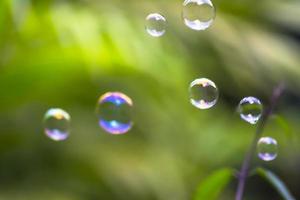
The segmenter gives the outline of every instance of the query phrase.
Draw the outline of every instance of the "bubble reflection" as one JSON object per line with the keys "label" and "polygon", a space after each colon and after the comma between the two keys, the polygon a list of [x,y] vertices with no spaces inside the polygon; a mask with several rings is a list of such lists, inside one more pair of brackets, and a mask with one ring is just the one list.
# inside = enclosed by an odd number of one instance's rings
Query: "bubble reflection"
{"label": "bubble reflection", "polygon": [[97,109],[97,113],[99,121],[99,126],[105,130],[107,132],[113,134],[123,134],[127,132],[132,128],[133,124],[131,117],[132,105],[133,105],[132,101],[129,97],[122,93],[118,92],[108,92],[101,96],[98,101]]}
{"label": "bubble reflection", "polygon": [[44,124],[45,128],[44,131],[46,135],[46,136],[55,141],[59,141],[66,140],[69,136],[69,132],[70,116],[67,112],[62,109],[58,108],[51,108],[45,113],[44,120]]}

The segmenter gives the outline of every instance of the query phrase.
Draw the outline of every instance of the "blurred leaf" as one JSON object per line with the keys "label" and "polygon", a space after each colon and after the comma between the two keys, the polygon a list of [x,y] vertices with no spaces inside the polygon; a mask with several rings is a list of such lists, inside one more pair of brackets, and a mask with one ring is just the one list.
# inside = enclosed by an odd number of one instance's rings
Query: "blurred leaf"
{"label": "blurred leaf", "polygon": [[224,169],[217,170],[203,181],[200,184],[197,189],[196,194],[194,198],[194,200],[212,200],[217,199],[220,193],[223,189],[229,182],[233,176],[233,170],[228,168],[222,168]]}
{"label": "blurred leaf", "polygon": [[285,200],[295,200],[295,199],[290,192],[284,183],[280,180],[278,176],[277,176],[272,172],[263,168],[257,168],[257,174],[259,175],[268,181],[277,191]]}
{"label": "blurred leaf", "polygon": [[291,137],[292,135],[292,131],[288,122],[285,118],[279,115],[276,115],[272,116],[276,123],[283,131],[286,135],[287,137]]}

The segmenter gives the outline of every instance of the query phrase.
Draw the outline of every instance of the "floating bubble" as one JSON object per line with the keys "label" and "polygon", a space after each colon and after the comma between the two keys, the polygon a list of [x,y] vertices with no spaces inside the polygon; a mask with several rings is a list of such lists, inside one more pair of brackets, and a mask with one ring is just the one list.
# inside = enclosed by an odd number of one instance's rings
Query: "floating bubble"
{"label": "floating bubble", "polygon": [[246,97],[241,100],[238,107],[238,111],[242,119],[251,124],[256,124],[262,115],[263,107],[259,99],[249,96],[251,97]]}
{"label": "floating bubble", "polygon": [[218,89],[215,84],[215,83],[210,80],[206,78],[201,78],[194,80],[190,85],[190,102],[196,107],[200,109],[207,109],[213,107],[217,102],[219,94]]}
{"label": "floating bubble", "polygon": [[183,4],[183,9],[182,14],[183,20],[186,26],[194,30],[195,30],[199,31],[204,30],[210,27],[214,21],[216,13],[216,11],[211,0],[185,0]]}
{"label": "floating bubble", "polygon": [[50,108],[45,114],[44,119],[44,123],[45,129],[44,129],[46,136],[47,136],[53,140],[56,141],[61,141],[67,139],[69,135],[70,115],[65,111],[59,108]]}
{"label": "floating bubble", "polygon": [[257,146],[258,156],[261,160],[267,161],[271,161],[275,159],[277,156],[278,148],[277,141],[274,139],[270,137],[262,137],[258,142]]}
{"label": "floating bubble", "polygon": [[129,131],[132,127],[133,123],[131,117],[132,105],[133,105],[132,101],[129,97],[122,93],[118,92],[108,92],[101,96],[98,101],[97,108],[97,113],[99,121],[99,125],[106,131],[109,133],[114,134],[123,134]]}
{"label": "floating bubble", "polygon": [[150,13],[146,18],[146,30],[148,33],[149,34],[154,37],[159,37],[163,35],[164,35],[166,26],[166,19],[161,15],[157,13]]}

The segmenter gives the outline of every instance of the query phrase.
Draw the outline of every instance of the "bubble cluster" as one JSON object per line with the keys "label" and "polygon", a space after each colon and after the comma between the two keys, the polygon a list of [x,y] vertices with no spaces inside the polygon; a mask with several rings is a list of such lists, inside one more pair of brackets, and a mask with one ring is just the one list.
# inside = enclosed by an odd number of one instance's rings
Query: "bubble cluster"
{"label": "bubble cluster", "polygon": [[200,109],[207,109],[213,107],[217,102],[219,94],[218,89],[214,82],[206,78],[200,78],[192,81],[189,88],[190,96],[190,100],[191,104]]}
{"label": "bubble cluster", "polygon": [[150,35],[154,37],[159,37],[165,34],[166,22],[166,18],[161,15],[157,13],[150,13],[146,18],[146,30],[148,33]]}
{"label": "bubble cluster", "polygon": [[249,96],[251,97],[246,97],[241,100],[238,107],[238,111],[242,119],[251,124],[256,124],[260,118],[262,114],[263,109],[263,105],[261,104],[260,100],[255,97],[253,97]]}
{"label": "bubble cluster", "polygon": [[182,17],[185,25],[191,29],[199,31],[204,30],[210,27],[214,21],[216,15],[216,11],[214,6],[211,0],[185,0],[183,4]]}
{"label": "bubble cluster", "polygon": [[258,157],[262,160],[266,161],[270,161],[274,160],[277,156],[278,147],[277,142],[274,138],[268,137],[263,137],[261,138],[260,138],[257,145]]}
{"label": "bubble cluster", "polygon": [[51,108],[45,113],[44,118],[44,131],[46,135],[47,136],[53,140],[56,141],[61,141],[67,139],[69,135],[70,117],[70,115],[65,111],[59,108]]}
{"label": "bubble cluster", "polygon": [[133,105],[132,101],[129,97],[122,93],[118,92],[107,92],[100,97],[97,104],[97,113],[100,127],[101,127],[107,132],[113,134],[123,134],[129,131],[132,127],[133,123],[131,118],[132,106]]}

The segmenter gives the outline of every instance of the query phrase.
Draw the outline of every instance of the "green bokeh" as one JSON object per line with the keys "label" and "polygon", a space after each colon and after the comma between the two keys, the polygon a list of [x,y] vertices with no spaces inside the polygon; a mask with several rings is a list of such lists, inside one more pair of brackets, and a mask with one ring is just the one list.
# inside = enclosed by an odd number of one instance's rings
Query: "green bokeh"
{"label": "green bokeh", "polygon": [[[94,200],[98,199],[143,200],[180,200],[191,199],[200,181],[216,169],[224,167],[239,168],[255,130],[255,126],[250,125],[240,119],[236,112],[237,103],[245,96],[257,96],[266,106],[274,86],[283,80],[286,85],[286,91],[276,111],[279,120],[270,120],[264,135],[275,137],[279,144],[278,159],[267,164],[254,157],[253,166],[260,165],[273,170],[284,180],[296,198],[300,198],[299,188],[300,182],[300,139],[299,135],[300,99],[300,17],[300,3],[296,0],[248,0],[214,1],[217,11],[216,19],[212,27],[202,32],[193,31],[184,26],[181,17],[182,1],[106,0],[0,0],[0,200]],[[109,135],[99,128],[95,110],[98,97],[107,91],[120,91],[131,97],[134,103],[134,127],[128,134],[119,136]],[[60,107],[69,112],[72,118],[70,139],[59,143],[49,140],[43,133],[42,121],[44,113],[51,107]],[[216,106],[208,110],[198,110],[189,103],[188,84],[196,78],[207,77],[215,82],[220,92],[220,98]],[[162,38],[153,38],[146,33],[143,20],[151,12],[158,12],[164,15],[168,22],[166,33]],[[245,199],[280,199],[279,195],[264,182],[255,178],[249,178]],[[233,199],[236,186],[235,181],[222,193],[221,200]]]}

